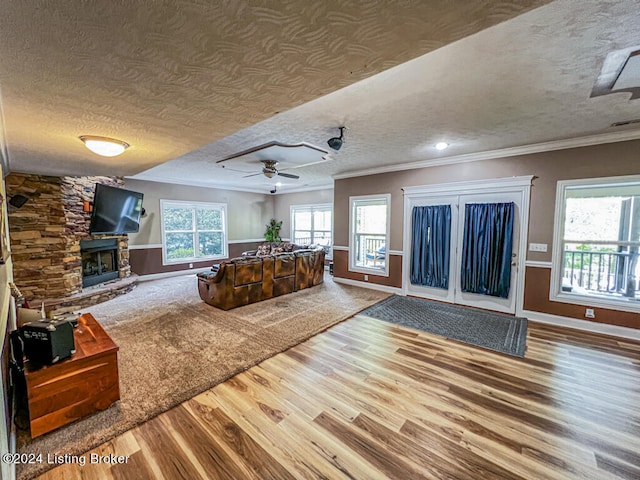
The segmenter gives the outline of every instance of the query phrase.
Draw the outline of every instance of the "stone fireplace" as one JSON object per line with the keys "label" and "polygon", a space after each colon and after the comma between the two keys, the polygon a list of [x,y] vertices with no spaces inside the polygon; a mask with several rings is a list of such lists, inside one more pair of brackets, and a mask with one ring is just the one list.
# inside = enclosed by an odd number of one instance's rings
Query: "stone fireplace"
{"label": "stone fireplace", "polygon": [[8,215],[11,247],[14,272],[14,281],[28,301],[38,304],[43,301],[57,311],[60,305],[70,308],[83,308],[131,290],[136,284],[131,275],[129,262],[128,239],[127,235],[89,235],[89,226],[91,214],[85,211],[84,204],[92,201],[96,182],[118,187],[124,186],[123,178],[99,177],[59,177],[11,173],[5,179],[7,196],[23,195],[29,199],[21,208],[10,208]]}

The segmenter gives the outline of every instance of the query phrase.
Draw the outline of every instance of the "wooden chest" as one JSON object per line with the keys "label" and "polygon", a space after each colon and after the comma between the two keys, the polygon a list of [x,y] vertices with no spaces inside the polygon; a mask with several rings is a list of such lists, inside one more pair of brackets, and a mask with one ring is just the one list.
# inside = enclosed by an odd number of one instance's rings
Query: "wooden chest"
{"label": "wooden chest", "polygon": [[25,366],[31,434],[32,438],[36,437],[101,410],[108,408],[111,404],[120,399],[117,355],[118,347],[91,314],[83,314],[78,321],[78,326],[74,331],[74,336],[76,351],[71,357],[58,363],[46,366],[30,365],[26,361]]}

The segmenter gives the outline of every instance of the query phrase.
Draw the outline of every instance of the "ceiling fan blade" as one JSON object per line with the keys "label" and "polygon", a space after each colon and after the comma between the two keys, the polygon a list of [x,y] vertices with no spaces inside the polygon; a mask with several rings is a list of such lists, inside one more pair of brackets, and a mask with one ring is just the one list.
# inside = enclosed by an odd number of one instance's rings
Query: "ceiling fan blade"
{"label": "ceiling fan blade", "polygon": [[281,176],[288,178],[297,179],[301,178],[297,175],[290,174],[281,172],[278,172],[278,175]]}
{"label": "ceiling fan blade", "polygon": [[259,173],[257,173],[243,176],[242,178],[246,178],[255,176],[264,174],[261,172]]}

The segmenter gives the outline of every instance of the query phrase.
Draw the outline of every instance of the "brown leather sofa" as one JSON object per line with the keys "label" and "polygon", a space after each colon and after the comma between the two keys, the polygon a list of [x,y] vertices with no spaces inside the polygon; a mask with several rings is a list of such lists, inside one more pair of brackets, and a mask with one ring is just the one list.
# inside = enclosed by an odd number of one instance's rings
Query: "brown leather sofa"
{"label": "brown leather sofa", "polygon": [[229,260],[213,267],[211,272],[198,273],[198,288],[200,296],[206,303],[225,310],[275,297],[320,284],[323,280],[325,251],[321,247],[300,249],[293,251],[260,256],[247,255]]}

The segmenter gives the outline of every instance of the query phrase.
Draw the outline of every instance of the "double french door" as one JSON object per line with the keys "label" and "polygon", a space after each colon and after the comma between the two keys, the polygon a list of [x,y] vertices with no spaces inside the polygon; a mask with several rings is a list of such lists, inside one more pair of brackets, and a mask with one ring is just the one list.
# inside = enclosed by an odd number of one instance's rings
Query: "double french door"
{"label": "double french door", "polygon": [[[527,217],[528,209],[529,188],[507,186],[486,191],[484,186],[469,182],[464,185],[473,187],[454,194],[446,193],[457,190],[434,187],[425,187],[425,192],[415,191],[417,187],[405,189],[405,208],[403,282],[403,293],[410,295],[508,313],[515,313],[520,287],[519,263],[526,250],[526,238],[522,237],[527,228],[522,219]],[[489,265],[489,276],[496,276],[498,271],[502,271],[501,289],[499,293],[469,287],[470,267],[477,260],[481,262],[500,262],[507,267],[500,270],[500,265]],[[480,246],[475,243],[482,234],[472,228],[479,223],[488,229],[492,228],[491,222],[501,222],[493,216],[471,217],[478,209],[487,211],[506,206],[511,209],[512,215],[509,229],[496,224],[493,232],[506,237],[491,240],[490,245]],[[442,222],[430,224],[421,220],[419,212],[436,210],[442,212],[450,211],[450,225],[443,230]],[[439,262],[437,270],[441,279],[424,281],[424,277],[416,274],[417,268],[428,266],[434,261]],[[435,239],[438,234],[438,248],[425,259],[422,244],[426,237],[432,243]],[[442,275],[444,258],[447,264]],[[430,205],[433,209],[419,209]],[[443,251],[444,245],[448,250],[448,255]]]}

